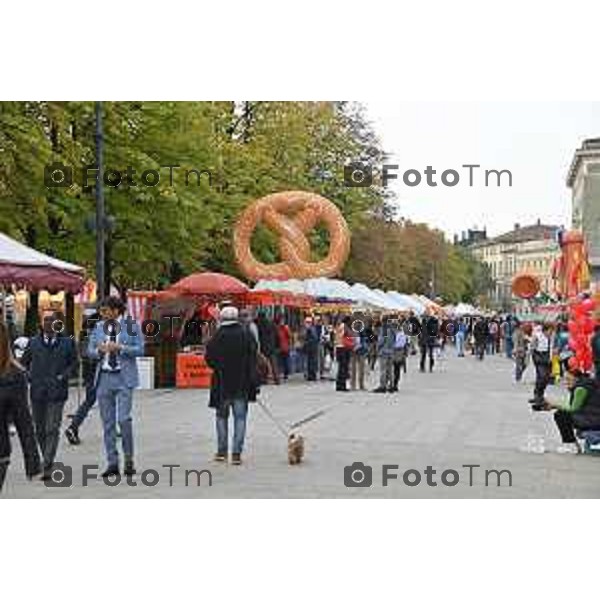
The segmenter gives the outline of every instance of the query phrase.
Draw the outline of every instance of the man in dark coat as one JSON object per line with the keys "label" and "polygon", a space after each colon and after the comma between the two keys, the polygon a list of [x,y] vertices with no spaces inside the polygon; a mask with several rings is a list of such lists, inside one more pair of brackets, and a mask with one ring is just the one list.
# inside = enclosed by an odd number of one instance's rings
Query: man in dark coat
{"label": "man in dark coat", "polygon": [[432,372],[434,367],[434,350],[439,334],[439,320],[432,314],[423,317],[421,324],[421,330],[419,335],[420,357],[420,371],[425,372],[426,357],[429,355],[429,372]]}
{"label": "man in dark coat", "polygon": [[277,362],[279,347],[279,342],[277,329],[273,321],[268,318],[265,313],[260,313],[257,318],[256,323],[258,329],[260,348],[260,352],[267,360],[270,374],[275,384],[279,385],[279,378]]}
{"label": "man in dark coat", "polygon": [[231,305],[221,309],[219,328],[206,346],[206,362],[213,370],[209,407],[216,409],[217,450],[215,461],[227,461],[229,432],[228,421],[230,409],[233,413],[234,425],[231,464],[240,465],[245,437],[248,403],[256,400],[258,389],[257,358],[257,344],[252,334],[238,320],[238,310]]}
{"label": "man in dark coat", "polygon": [[51,479],[52,469],[58,445],[64,405],[68,397],[69,378],[75,374],[77,366],[77,354],[73,340],[60,334],[65,325],[60,314],[49,313],[44,316],[41,332],[32,339],[23,357],[22,361],[29,374],[32,411],[36,434],[42,455],[44,472],[42,479],[47,480]]}
{"label": "man in dark coat", "polygon": [[475,323],[473,329],[473,335],[475,343],[475,352],[477,356],[480,360],[484,360],[485,351],[488,338],[488,324],[487,319],[480,317]]}

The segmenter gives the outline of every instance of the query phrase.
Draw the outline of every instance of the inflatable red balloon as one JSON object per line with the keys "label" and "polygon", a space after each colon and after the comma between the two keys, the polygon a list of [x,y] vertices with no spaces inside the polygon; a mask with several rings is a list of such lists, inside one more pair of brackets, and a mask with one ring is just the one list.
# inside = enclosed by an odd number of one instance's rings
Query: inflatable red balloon
{"label": "inflatable red balloon", "polygon": [[593,333],[594,327],[594,322],[592,318],[588,316],[582,320],[581,325],[582,332],[587,335],[589,335]]}
{"label": "inflatable red balloon", "polygon": [[578,323],[574,320],[570,319],[572,320],[569,320],[567,325],[569,334],[572,336],[578,335],[579,331],[579,327]]}
{"label": "inflatable red balloon", "polygon": [[589,313],[590,312],[594,309],[595,305],[594,300],[591,298],[585,298],[581,303],[581,308],[585,313]]}
{"label": "inflatable red balloon", "polygon": [[577,357],[573,356],[569,358],[568,363],[568,367],[570,371],[580,370],[580,363]]}

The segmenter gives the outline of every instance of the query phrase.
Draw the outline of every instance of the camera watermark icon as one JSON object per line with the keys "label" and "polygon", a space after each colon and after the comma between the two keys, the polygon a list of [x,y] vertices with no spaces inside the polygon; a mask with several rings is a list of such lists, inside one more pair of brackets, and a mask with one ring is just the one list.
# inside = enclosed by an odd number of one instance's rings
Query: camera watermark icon
{"label": "camera watermark icon", "polygon": [[48,188],[65,188],[70,187],[73,183],[73,168],[60,162],[54,162],[44,166],[44,185]]}
{"label": "camera watermark icon", "polygon": [[[429,165],[423,170],[415,169],[408,169],[401,173],[397,173],[400,165],[386,163],[376,169],[377,174],[375,178],[373,166],[362,162],[354,162],[344,166],[344,183],[346,187],[369,187],[375,182],[385,188],[393,180],[400,180],[408,187],[420,186],[423,181],[430,187],[436,187],[440,184],[446,187],[456,187],[461,181],[461,173],[456,169],[446,169],[441,172]],[[495,184],[497,188],[506,185],[512,188],[513,176],[511,171],[507,169],[483,169],[483,181],[477,180],[486,187]],[[462,164],[461,169],[466,169],[468,178],[468,186],[473,187],[476,183],[476,179],[479,174],[475,169],[481,169],[481,164]]]}
{"label": "camera watermark icon", "polygon": [[344,167],[344,182],[347,187],[368,187],[372,185],[373,181],[372,168],[367,164],[356,162],[358,163],[352,163]]}
{"label": "camera watermark icon", "polygon": [[361,462],[355,462],[351,465],[344,467],[344,483],[346,487],[371,487],[372,483],[372,467],[368,466]]}
{"label": "camera watermark icon", "polygon": [[73,484],[73,472],[72,467],[68,466],[61,462],[56,462],[52,465],[49,479],[44,479],[45,486],[51,488],[70,488]]}

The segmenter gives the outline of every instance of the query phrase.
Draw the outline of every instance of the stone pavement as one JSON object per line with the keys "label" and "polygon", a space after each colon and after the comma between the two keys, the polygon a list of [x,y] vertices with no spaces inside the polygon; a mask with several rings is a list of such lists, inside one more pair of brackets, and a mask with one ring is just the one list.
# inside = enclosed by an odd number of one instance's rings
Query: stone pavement
{"label": "stone pavement", "polygon": [[[285,385],[264,387],[261,396],[281,421],[292,423],[325,407],[325,414],[301,428],[306,440],[306,460],[301,466],[287,466],[286,440],[256,404],[251,407],[245,461],[241,467],[211,463],[214,450],[213,411],[208,409],[206,390],[158,390],[137,393],[134,422],[137,446],[137,488],[122,481],[117,487],[109,487],[99,479],[82,487],[82,464],[103,465],[99,415],[95,409],[81,430],[82,446],[72,448],[62,438],[57,459],[73,468],[73,487],[48,489],[41,481],[27,482],[22,471],[20,450],[16,442],[4,496],[10,498],[337,498],[551,498],[600,496],[600,457],[559,455],[553,452],[559,441],[550,413],[531,413],[527,404],[532,388],[531,365],[526,384],[515,384],[512,378],[512,362],[501,356],[487,357],[482,363],[471,357],[457,358],[452,348],[433,374],[417,372],[416,356],[409,361],[409,372],[397,394],[376,394],[364,392],[336,393],[332,381],[310,383],[298,378]],[[358,461],[372,466],[372,487],[349,488],[344,485],[344,467]],[[546,454],[533,454],[522,451],[530,434],[545,436]],[[141,485],[139,472],[155,468],[161,479],[153,488]],[[205,472],[198,488],[194,475],[185,486],[184,469],[211,470],[212,487]],[[397,478],[382,486],[382,464],[398,464]],[[411,487],[403,482],[403,473],[411,468],[421,472],[421,484]],[[456,486],[442,485],[441,472],[448,469],[457,470],[460,480]],[[491,473],[485,486],[485,470],[511,470],[512,487],[505,472],[501,477],[501,486],[497,487],[497,476]],[[438,471],[430,477],[439,484],[429,487],[424,470],[429,466]],[[565,389],[550,388],[549,397],[565,397]],[[173,465],[171,486],[167,464]],[[473,465],[471,486],[467,464]],[[455,475],[447,473],[447,482],[452,483]]]}

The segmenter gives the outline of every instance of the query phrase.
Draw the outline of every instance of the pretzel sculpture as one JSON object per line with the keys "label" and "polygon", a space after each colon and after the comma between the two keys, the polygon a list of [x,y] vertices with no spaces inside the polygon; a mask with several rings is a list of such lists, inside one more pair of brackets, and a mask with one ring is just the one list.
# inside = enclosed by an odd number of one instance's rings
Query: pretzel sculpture
{"label": "pretzel sculpture", "polygon": [[[322,276],[334,276],[340,272],[348,257],[350,246],[350,234],[347,224],[338,208],[330,201],[316,194],[300,191],[291,191],[271,194],[255,201],[244,210],[234,227],[233,238],[234,255],[243,274],[250,280],[269,279],[310,278]],[[279,249],[282,262],[265,264],[255,259],[251,250],[251,240],[255,229],[259,223],[263,223],[279,236]],[[310,262],[311,250],[306,234],[319,222],[324,223],[330,234],[330,247],[327,257],[317,262]]]}

